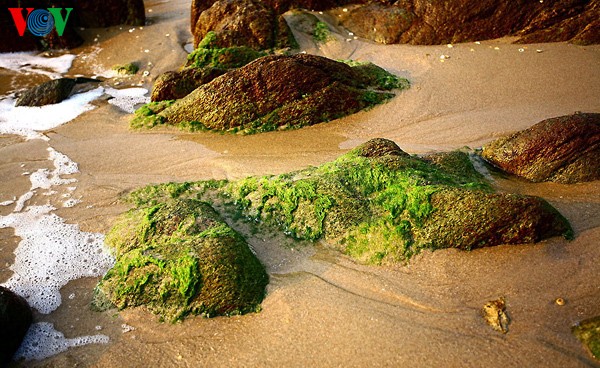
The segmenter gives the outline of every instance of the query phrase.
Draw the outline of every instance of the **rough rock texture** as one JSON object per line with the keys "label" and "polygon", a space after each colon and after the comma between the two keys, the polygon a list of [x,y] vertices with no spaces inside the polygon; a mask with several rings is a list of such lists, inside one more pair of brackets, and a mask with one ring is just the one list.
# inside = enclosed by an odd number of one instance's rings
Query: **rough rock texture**
{"label": "rough rock texture", "polygon": [[437,44],[472,41],[497,38],[509,35],[522,36],[522,42],[540,42],[569,41],[582,44],[597,43],[600,37],[600,4],[600,0],[548,0],[543,2],[524,0],[505,1],[485,0],[476,2],[464,0],[399,0],[392,5],[371,4],[356,8],[347,13],[339,12],[341,23],[359,36],[385,43]]}
{"label": "rough rock texture", "polygon": [[404,262],[424,249],[456,248],[465,250],[502,244],[517,244],[532,243],[555,235],[572,236],[570,225],[555,209],[542,199],[535,197],[494,193],[482,175],[475,170],[466,153],[458,152],[439,154],[431,161],[406,154],[392,141],[375,138],[333,161],[320,166],[276,176],[252,177],[235,181],[214,181],[145,187],[137,196],[143,198],[202,198],[223,201],[218,208],[231,211],[230,215],[248,219],[259,231],[276,229],[293,238],[314,241],[325,239],[326,244],[340,250],[361,262],[375,264],[392,264]]}
{"label": "rough rock texture", "polygon": [[283,17],[276,13],[273,8],[259,0],[219,0],[199,14],[197,19],[192,25],[192,33],[194,37],[194,44],[196,48],[211,30],[217,34],[217,46],[221,48],[235,46],[246,46],[258,50],[290,47],[295,44],[292,34]]}
{"label": "rough rock texture", "polygon": [[[25,8],[46,9],[51,7],[66,8],[74,8],[67,21],[64,33],[61,37],[55,31],[44,37],[37,37],[28,32],[23,36],[19,36],[8,7],[20,7],[17,1],[10,2],[3,7],[0,13],[0,31],[2,35],[2,42],[0,42],[0,52],[7,52],[26,51],[40,49],[58,49],[73,48],[82,44],[83,40],[74,30],[78,27],[105,27],[122,24],[141,25],[145,24],[145,12],[143,0],[87,0],[83,1],[77,0],[30,0],[26,2],[20,1],[21,7]],[[25,9],[22,16],[26,17]]]}
{"label": "rough rock texture", "polygon": [[525,130],[504,138],[499,139],[487,145],[483,149],[482,156],[494,165],[509,173],[523,177],[534,182],[551,181],[562,183],[573,183],[600,179],[600,114],[594,113],[578,113],[573,115],[569,115],[545,120]]}
{"label": "rough rock texture", "polygon": [[573,333],[586,347],[589,351],[591,355],[595,358],[600,361],[600,316],[587,319],[581,322],[572,328]]}
{"label": "rough rock texture", "polygon": [[107,299],[120,309],[139,306],[144,306],[165,320],[173,322],[190,314],[207,316],[228,315],[257,311],[264,296],[268,278],[264,268],[249,247],[244,238],[231,228],[207,203],[192,199],[176,200],[169,199],[159,202],[137,203],[137,207],[122,215],[107,236],[106,243],[116,252],[116,263],[96,287],[94,305],[99,308],[105,308]]}
{"label": "rough rock texture", "polygon": [[167,72],[158,77],[153,87],[151,97],[151,101],[173,100],[182,98],[186,96],[201,85],[208,83],[217,77],[225,73],[227,70],[216,68],[187,68],[177,72]]}
{"label": "rough rock texture", "polygon": [[19,347],[29,328],[33,320],[31,309],[25,300],[8,289],[0,285],[0,366],[4,366],[8,364]]}
{"label": "rough rock texture", "polygon": [[508,331],[508,326],[510,323],[510,319],[506,311],[506,304],[504,298],[500,298],[489,302],[484,305],[481,311],[483,317],[486,323],[492,327],[496,331],[506,334]]}
{"label": "rough rock texture", "polygon": [[76,84],[76,80],[71,78],[59,78],[61,79],[52,80],[45,82],[22,93],[20,97],[16,101],[16,106],[41,106],[58,103],[69,97],[70,94]]}
{"label": "rough rock texture", "polygon": [[358,64],[354,67],[319,56],[301,54],[292,56],[266,56],[238,69],[233,70],[209,83],[198,88],[184,98],[160,111],[153,106],[139,110],[131,123],[131,127],[151,127],[158,124],[169,124],[192,130],[213,130],[252,133],[306,126],[342,117],[382,102],[394,96],[392,93],[381,91],[393,88],[406,88],[408,83],[371,64]]}

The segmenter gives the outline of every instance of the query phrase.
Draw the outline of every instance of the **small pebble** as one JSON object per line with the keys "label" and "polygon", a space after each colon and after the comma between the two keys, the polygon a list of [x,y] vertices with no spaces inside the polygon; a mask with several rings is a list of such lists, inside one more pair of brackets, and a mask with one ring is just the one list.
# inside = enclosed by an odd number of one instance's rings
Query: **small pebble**
{"label": "small pebble", "polygon": [[349,9],[345,8],[341,11],[346,12],[348,12],[348,10]]}
{"label": "small pebble", "polygon": [[523,52],[526,50],[523,48],[519,48],[518,51],[522,53]]}
{"label": "small pebble", "polygon": [[561,306],[565,305],[566,301],[562,298],[560,298],[560,297],[556,299],[555,302],[557,305]]}
{"label": "small pebble", "polygon": [[143,72],[143,76],[146,77],[150,74],[149,71],[147,71],[147,70]]}
{"label": "small pebble", "polygon": [[544,51],[540,49],[537,49],[536,51],[537,53],[541,53]]}
{"label": "small pebble", "polygon": [[453,48],[453,45],[451,44],[447,44],[448,49],[449,48]]}

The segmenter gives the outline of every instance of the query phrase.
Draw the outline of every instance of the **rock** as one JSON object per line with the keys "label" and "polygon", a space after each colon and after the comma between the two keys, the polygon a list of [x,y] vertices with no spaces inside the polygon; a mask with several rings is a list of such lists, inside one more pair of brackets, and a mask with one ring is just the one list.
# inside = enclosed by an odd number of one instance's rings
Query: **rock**
{"label": "rock", "polygon": [[123,24],[135,26],[143,26],[145,23],[145,9],[143,0],[105,0],[79,1],[75,0],[72,5],[73,11],[77,16],[79,20],[79,25],[90,28],[97,28],[114,26]]}
{"label": "rock", "polygon": [[570,115],[544,120],[530,128],[507,137],[498,139],[483,147],[482,156],[492,164],[509,173],[523,177],[533,182],[552,181],[560,183],[573,183],[596,180],[600,179],[600,113],[578,113]]}
{"label": "rock", "polygon": [[508,331],[508,327],[510,320],[506,312],[506,307],[504,298],[499,298],[499,299],[491,301],[485,304],[481,311],[485,321],[489,325],[496,331],[506,334]]}
{"label": "rock", "polygon": [[3,341],[0,345],[0,366],[5,366],[11,361],[14,354],[21,344],[32,322],[33,317],[31,309],[25,300],[8,289],[0,285],[0,341]]}
{"label": "rock", "polygon": [[337,12],[338,18],[344,26],[359,36],[383,43],[438,44],[463,42],[497,38],[512,35],[521,36],[521,42],[545,42],[568,41],[584,44],[599,42],[600,34],[598,17],[600,4],[599,0],[564,0],[537,2],[524,0],[506,1],[496,1],[488,0],[475,3],[465,0],[436,1],[426,0],[403,0],[390,5],[386,2],[363,5],[352,9],[348,12]]}
{"label": "rock", "polygon": [[153,87],[151,97],[151,101],[155,102],[159,101],[180,99],[186,96],[198,87],[207,83],[226,72],[224,69],[214,68],[187,68],[177,72],[167,72],[158,77]]}
{"label": "rock", "polygon": [[589,351],[592,356],[598,360],[600,360],[600,316],[587,319],[581,322],[572,328],[572,332],[586,347]]}
{"label": "rock", "polygon": [[190,314],[207,316],[228,315],[257,311],[264,296],[268,278],[264,268],[243,238],[220,217],[209,204],[193,199],[169,199],[149,205],[141,205],[122,215],[107,236],[106,244],[115,250],[116,263],[97,286],[94,305],[99,308],[107,308],[106,298],[120,309],[144,306],[162,319],[174,322]]}
{"label": "rock", "polygon": [[[132,127],[151,126],[157,123],[169,124],[192,130],[203,129],[236,132],[253,133],[311,125],[348,115],[383,102],[395,95],[380,90],[395,86],[403,89],[409,83],[386,72],[385,77],[365,78],[362,72],[358,72],[351,66],[318,56],[300,54],[292,56],[266,56],[238,69],[230,71],[226,74],[198,88],[184,98],[163,110],[155,116],[149,116],[145,110],[135,116],[131,123]],[[152,123],[144,122],[151,118]]]}
{"label": "rock", "polygon": [[231,69],[243,66],[258,58],[266,55],[265,52],[258,51],[246,46],[233,46],[223,47],[219,45],[219,37],[217,33],[210,31],[198,45],[194,51],[187,56],[186,67],[201,68],[208,68]]}
{"label": "rock", "polygon": [[20,97],[16,101],[16,106],[41,106],[59,103],[69,97],[76,83],[76,80],[71,78],[59,78],[61,79],[52,80],[45,82],[22,93]]}
{"label": "rock", "polygon": [[295,239],[311,241],[326,240],[323,244],[340,250],[362,263],[375,264],[402,264],[421,251],[451,248],[466,250],[503,244],[525,244],[560,235],[571,238],[572,230],[565,218],[541,198],[495,193],[484,177],[475,170],[467,154],[462,152],[439,154],[432,160],[407,155],[394,142],[383,139],[373,139],[333,161],[319,166],[276,176],[250,177],[235,181],[215,181],[147,187],[134,196],[144,203],[155,203],[170,197],[218,199],[220,208],[226,209],[228,216],[247,219],[258,231],[271,232],[274,228]]}
{"label": "rock", "polygon": [[112,67],[112,70],[116,71],[118,74],[123,75],[135,75],[139,70],[139,66],[135,63],[129,63],[121,65],[116,65]]}
{"label": "rock", "polygon": [[258,50],[289,47],[295,44],[292,34],[284,19],[270,6],[258,0],[220,0],[214,2],[211,6],[200,13],[195,23],[192,24],[192,33],[194,37],[194,46],[197,47],[210,31],[214,32],[217,36],[216,46],[222,48],[234,46],[246,46]]}

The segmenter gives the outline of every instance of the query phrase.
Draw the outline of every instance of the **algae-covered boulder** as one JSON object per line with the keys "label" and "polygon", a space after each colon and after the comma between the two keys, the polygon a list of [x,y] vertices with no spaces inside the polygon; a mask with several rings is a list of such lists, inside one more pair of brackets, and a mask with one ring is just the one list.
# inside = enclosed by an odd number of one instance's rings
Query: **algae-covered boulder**
{"label": "algae-covered boulder", "polygon": [[497,140],[483,147],[482,156],[494,165],[509,173],[523,177],[533,182],[552,181],[562,183],[572,183],[596,180],[600,179],[600,114],[594,113],[578,113],[574,114],[545,120],[527,129]]}
{"label": "algae-covered boulder", "polygon": [[70,94],[76,84],[76,80],[71,78],[61,78],[53,80],[45,82],[22,93],[20,97],[16,101],[16,106],[41,106],[58,103],[69,97]]}
{"label": "algae-covered boulder", "polygon": [[313,241],[324,239],[326,243],[362,262],[374,264],[392,264],[404,262],[424,249],[456,248],[465,250],[502,244],[517,244],[532,243],[555,235],[572,236],[572,230],[566,219],[544,200],[536,197],[494,193],[484,177],[475,170],[467,153],[455,152],[436,154],[426,158],[411,156],[401,150],[394,142],[384,139],[373,139],[331,162],[299,171],[275,176],[253,177],[235,181],[205,182],[174,184],[144,188],[133,195],[142,203],[155,203],[156,198],[191,197],[217,198],[229,206],[222,207],[256,225],[259,230],[278,229],[292,238]]}
{"label": "algae-covered boulder", "polygon": [[120,309],[139,306],[144,306],[165,320],[174,321],[190,314],[209,316],[239,314],[258,310],[264,296],[268,278],[264,268],[243,238],[220,217],[209,204],[193,199],[163,201],[149,205],[141,205],[122,215],[106,238],[106,243],[115,251],[116,263],[97,286],[94,305],[103,310],[108,301]]}
{"label": "algae-covered boulder", "polygon": [[10,362],[14,354],[21,344],[31,324],[33,318],[31,309],[25,300],[8,289],[0,285],[0,366],[4,367]]}
{"label": "algae-covered boulder", "polygon": [[262,57],[241,68],[233,70],[209,83],[202,85],[187,96],[153,115],[145,115],[146,109],[137,114],[130,124],[134,127],[162,124],[175,125],[193,130],[198,129],[251,133],[306,126],[342,117],[383,102],[394,96],[390,89],[408,87],[408,82],[395,76],[376,66],[369,67],[364,64],[349,65],[318,56],[302,54],[291,56],[276,55]]}
{"label": "algae-covered boulder", "polygon": [[245,46],[258,50],[290,47],[296,44],[292,34],[283,17],[275,12],[273,8],[263,1],[255,0],[219,0],[200,13],[197,18],[192,24],[192,33],[194,37],[194,45],[197,47],[209,32],[215,32],[218,36],[218,43],[220,47]]}
{"label": "algae-covered boulder", "polygon": [[600,360],[600,316],[587,319],[581,322],[572,328],[573,333],[587,348],[593,357]]}

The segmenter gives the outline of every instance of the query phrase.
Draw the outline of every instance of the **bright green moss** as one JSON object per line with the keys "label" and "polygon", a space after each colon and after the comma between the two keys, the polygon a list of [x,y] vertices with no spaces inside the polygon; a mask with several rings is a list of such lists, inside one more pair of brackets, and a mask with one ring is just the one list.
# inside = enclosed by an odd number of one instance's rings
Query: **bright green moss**
{"label": "bright green moss", "polygon": [[116,65],[112,67],[112,69],[121,75],[132,75],[136,74],[139,70],[139,66],[137,64],[133,63],[127,63],[129,64],[120,65]]}
{"label": "bright green moss", "polygon": [[572,328],[573,333],[588,349],[592,356],[598,360],[600,360],[600,316],[588,319],[581,322],[577,325]]}
{"label": "bright green moss", "polygon": [[218,40],[215,32],[209,32],[199,44],[197,48],[187,56],[188,61],[186,67],[203,68],[210,68],[229,69],[241,67],[258,58],[268,54],[264,52],[255,50],[246,46],[235,46],[223,48],[217,46]]}
{"label": "bright green moss", "polygon": [[313,37],[314,41],[319,43],[323,43],[327,42],[330,38],[331,37],[331,33],[329,28],[327,24],[321,21],[317,21],[315,25],[313,32]]}

